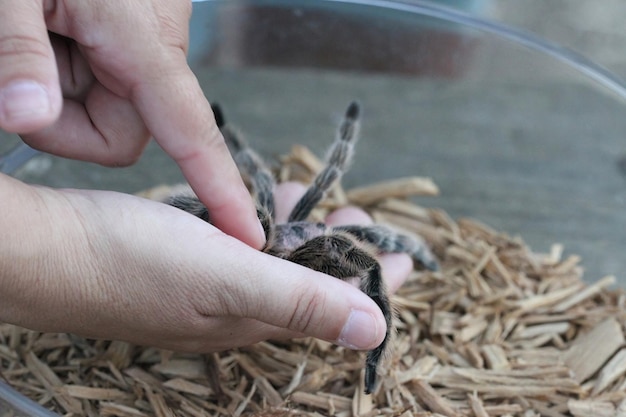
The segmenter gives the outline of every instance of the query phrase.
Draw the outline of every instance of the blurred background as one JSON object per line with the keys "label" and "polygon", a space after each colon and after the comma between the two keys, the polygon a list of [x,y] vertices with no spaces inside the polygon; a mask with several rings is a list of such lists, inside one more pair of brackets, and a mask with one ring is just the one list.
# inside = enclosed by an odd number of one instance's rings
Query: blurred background
{"label": "blurred background", "polygon": [[626,26],[621,24],[621,20],[626,14],[626,3],[618,0],[609,0],[603,1],[600,8],[598,3],[587,0],[555,0],[548,2],[537,0],[532,0],[521,2],[513,0],[499,0],[493,2],[488,13],[491,18],[528,30],[542,37],[571,48],[582,53],[595,62],[607,68],[622,78],[626,77]]}
{"label": "blurred background", "polygon": [[[548,251],[552,243],[563,243],[567,253],[581,254],[589,282],[611,273],[626,285],[624,250],[626,239],[626,90],[621,80],[626,77],[626,26],[622,24],[626,3],[607,0],[601,6],[589,0],[518,1],[514,0],[368,2],[316,1],[195,1],[189,59],[209,99],[221,103],[228,119],[242,128],[255,148],[269,158],[288,152],[292,143],[306,144],[320,155],[333,138],[335,128],[348,102],[357,98],[364,107],[362,137],[352,169],[343,182],[350,186],[407,175],[431,176],[443,191],[440,197],[417,199],[420,204],[447,209],[454,217],[471,216],[511,234],[520,235],[538,251]],[[60,187],[107,189],[133,193],[162,183],[171,184],[184,181],[177,168],[154,143],[136,166],[111,169],[41,154],[18,168],[19,155],[4,159],[3,171],[28,182]],[[0,153],[6,153],[20,143],[18,137],[0,132]]]}

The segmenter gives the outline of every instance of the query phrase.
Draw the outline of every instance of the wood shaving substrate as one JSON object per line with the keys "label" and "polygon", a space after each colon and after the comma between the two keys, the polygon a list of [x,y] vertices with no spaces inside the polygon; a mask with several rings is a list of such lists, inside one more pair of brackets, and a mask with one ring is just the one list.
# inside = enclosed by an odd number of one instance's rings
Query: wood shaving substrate
{"label": "wood shaving substrate", "polygon": [[[579,256],[562,257],[563,248],[556,243],[549,253],[535,253],[519,238],[510,237],[472,219],[453,220],[443,211],[423,208],[408,201],[412,195],[437,194],[437,188],[428,178],[407,178],[347,191],[336,186],[313,216],[321,220],[330,210],[349,204],[364,207],[376,221],[425,238],[441,260],[441,272],[416,271],[393,298],[397,311],[393,346],[380,371],[381,384],[373,395],[363,394],[364,352],[355,352],[312,338],[279,342],[265,342],[244,348],[207,355],[181,354],[119,342],[86,340],[72,335],[39,333],[8,325],[0,325],[0,377],[21,393],[64,416],[194,416],[518,416],[522,417],[545,416],[626,416],[625,292],[608,289],[616,280],[610,275],[589,286],[583,283]],[[279,180],[309,181],[322,164],[305,148],[296,145],[277,170]],[[172,189],[159,186],[143,195],[157,199]]]}

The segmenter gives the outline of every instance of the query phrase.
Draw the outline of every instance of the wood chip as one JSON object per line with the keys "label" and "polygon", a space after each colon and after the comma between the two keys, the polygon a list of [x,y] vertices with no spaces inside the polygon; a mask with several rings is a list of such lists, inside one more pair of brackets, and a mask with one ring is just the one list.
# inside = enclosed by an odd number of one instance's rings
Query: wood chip
{"label": "wood chip", "polygon": [[487,365],[488,369],[498,370],[502,370],[511,369],[511,365],[507,357],[506,353],[502,347],[498,345],[488,344],[490,345],[483,345],[481,349]]}
{"label": "wood chip", "polygon": [[468,394],[469,405],[470,405],[472,411],[476,417],[489,417],[489,415],[485,409],[481,399],[478,397],[476,393],[471,393],[473,394]]}
{"label": "wood chip", "polygon": [[163,387],[172,389],[179,392],[187,394],[191,394],[195,396],[202,397],[209,397],[212,392],[210,388],[205,385],[192,382],[186,379],[180,378],[174,378],[163,383]]}
{"label": "wood chip", "polygon": [[390,198],[404,198],[419,195],[426,195],[433,196],[439,193],[438,188],[430,178],[418,177],[409,177],[388,181],[382,182],[349,190],[346,195],[349,201],[353,204],[363,206],[368,206],[385,199]]}
{"label": "wood chip", "polygon": [[621,326],[614,317],[610,317],[605,320],[588,332],[577,337],[573,343],[563,355],[564,361],[572,370],[575,379],[579,382],[583,382],[598,370],[615,352],[625,341]]}
{"label": "wood chip", "polygon": [[594,383],[592,394],[598,394],[605,390],[609,385],[625,375],[626,373],[626,349],[622,349],[614,355],[603,367]]}
{"label": "wood chip", "polygon": [[609,286],[614,284],[616,280],[615,276],[608,276],[603,278],[597,282],[587,287],[576,293],[569,298],[556,305],[553,310],[559,312],[565,311],[600,292],[603,289]]}
{"label": "wood chip", "polygon": [[128,399],[131,395],[128,393],[118,389],[106,388],[100,388],[75,385],[66,385],[62,388],[68,395],[75,398],[84,399],[104,401],[111,401]]}
{"label": "wood chip", "polygon": [[101,415],[104,417],[149,417],[149,415],[133,407],[115,403],[102,403],[99,410]]}
{"label": "wood chip", "polygon": [[321,393],[294,392],[290,397],[290,401],[299,404],[309,406],[315,409],[322,410],[332,414],[334,414],[338,412],[351,410],[352,403],[352,399],[331,394]]}
{"label": "wood chip", "polygon": [[48,365],[43,362],[31,352],[27,353],[25,360],[25,365],[29,368],[33,375],[46,389],[56,400],[62,408],[65,413],[75,413],[79,415],[83,413],[83,408],[80,401],[67,394],[65,391],[61,390],[64,384],[59,377]]}
{"label": "wood chip", "polygon": [[422,380],[414,381],[415,393],[419,400],[425,404],[428,409],[436,413],[440,413],[446,416],[455,417],[460,415],[449,403],[446,399],[441,396],[430,384]]}
{"label": "wood chip", "polygon": [[581,400],[568,400],[568,407],[573,416],[578,417],[614,417],[616,413],[615,406],[611,402],[605,401]]}

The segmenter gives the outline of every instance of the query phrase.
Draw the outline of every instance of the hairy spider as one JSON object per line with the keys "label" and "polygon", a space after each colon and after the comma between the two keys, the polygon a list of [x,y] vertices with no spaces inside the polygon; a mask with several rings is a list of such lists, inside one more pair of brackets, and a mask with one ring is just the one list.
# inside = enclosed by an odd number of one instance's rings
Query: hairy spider
{"label": "hairy spider", "polygon": [[[257,204],[257,212],[268,240],[262,251],[341,279],[356,277],[360,279],[360,289],[377,303],[386,320],[387,332],[382,344],[367,353],[365,372],[365,393],[371,393],[376,385],[376,369],[387,346],[392,326],[392,311],[381,273],[381,268],[375,257],[380,253],[402,252],[411,255],[414,261],[431,270],[436,270],[438,265],[431,251],[424,243],[380,225],[351,225],[330,227],[324,224],[307,221],[308,216],[329,189],[344,173],[352,159],[354,146],[358,138],[360,106],[354,101],[349,106],[338,129],[336,138],[329,150],[325,166],[314,179],[312,183],[291,212],[287,223],[275,225],[274,210],[275,205],[273,193],[275,182],[273,175],[256,153],[249,148],[238,132],[225,122],[220,108],[214,107],[217,123],[243,176],[249,181],[250,187]],[[182,194],[169,197],[165,202],[190,213],[206,221],[210,221],[206,207],[193,195]]]}

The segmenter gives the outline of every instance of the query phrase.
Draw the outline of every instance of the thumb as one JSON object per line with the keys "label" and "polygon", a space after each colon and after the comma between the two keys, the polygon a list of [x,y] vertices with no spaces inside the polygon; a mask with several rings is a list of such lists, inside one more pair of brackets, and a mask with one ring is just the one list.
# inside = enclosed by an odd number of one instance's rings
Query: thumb
{"label": "thumb", "polygon": [[[226,278],[220,282],[224,296],[221,306],[226,306],[226,314],[244,318],[252,318],[280,328],[326,340],[353,349],[371,350],[381,343],[386,334],[386,324],[382,313],[374,301],[354,286],[338,279],[312,270],[308,268],[257,251],[237,241],[229,244],[219,243],[223,257],[221,263],[228,267],[228,272],[215,274]],[[238,246],[237,250],[225,251],[224,248]],[[235,240],[224,235],[224,239]],[[213,316],[214,311],[205,313]]]}
{"label": "thumb", "polygon": [[40,129],[53,123],[60,114],[62,101],[55,58],[46,27],[41,1],[33,0],[14,1],[10,0],[0,0],[0,128],[13,133],[29,133]]}

